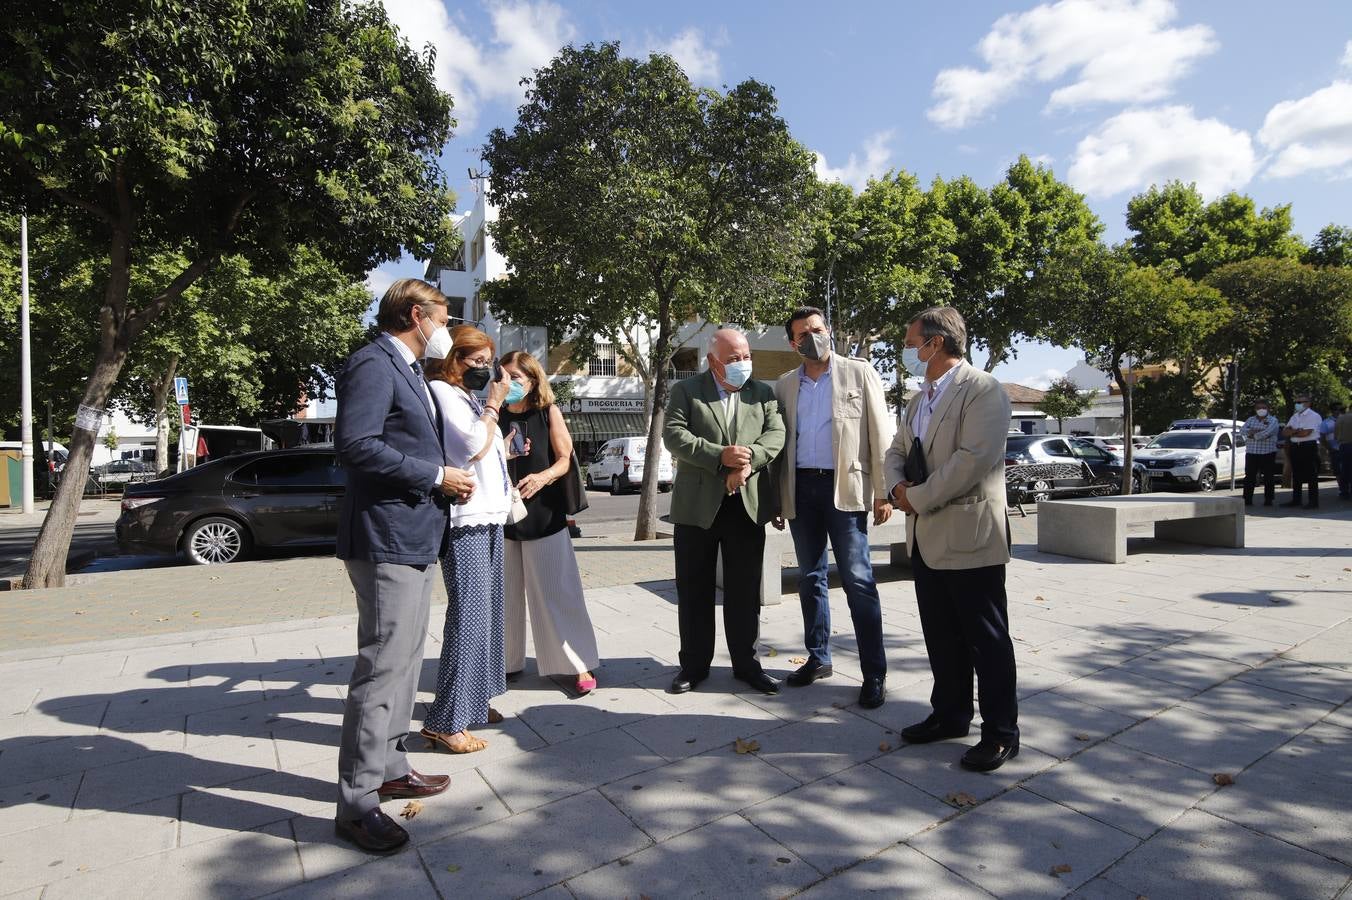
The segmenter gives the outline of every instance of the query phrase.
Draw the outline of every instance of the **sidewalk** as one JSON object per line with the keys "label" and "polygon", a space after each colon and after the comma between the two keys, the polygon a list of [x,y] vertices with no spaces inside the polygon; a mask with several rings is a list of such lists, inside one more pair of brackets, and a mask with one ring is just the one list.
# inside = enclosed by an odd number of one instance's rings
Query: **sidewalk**
{"label": "sidewalk", "polygon": [[[1350,890],[1352,851],[1352,507],[1311,516],[1251,517],[1246,550],[1200,549],[1136,538],[1121,567],[1037,554],[1027,542],[1034,518],[1016,522],[1017,558],[1009,570],[1010,612],[1020,665],[1022,754],[998,772],[981,776],[957,768],[961,743],[902,747],[896,732],[924,715],[930,682],[910,581],[887,572],[881,586],[890,666],[888,704],[873,712],[855,707],[859,673],[843,598],[835,591],[836,677],[771,698],[739,690],[722,655],[713,678],[690,695],[666,695],[678,644],[668,550],[619,542],[579,549],[604,662],[597,692],[575,700],[546,678],[526,677],[497,702],[507,721],[479,730],[491,747],[471,756],[413,753],[419,771],[452,773],[453,787],[407,822],[416,846],[376,860],[334,839],[332,827],[336,742],[355,637],[345,576],[330,558],[102,575],[97,587],[6,594],[0,632],[10,651],[0,655],[0,891],[26,897],[333,896],[492,897],[840,897],[875,892],[953,897],[1336,897]],[[800,655],[802,619],[794,602],[764,609],[761,648],[768,670],[783,675]],[[434,611],[423,684],[434,685],[441,610]],[[759,744],[751,753],[733,752],[737,737]],[[279,606],[303,617],[275,623]]]}

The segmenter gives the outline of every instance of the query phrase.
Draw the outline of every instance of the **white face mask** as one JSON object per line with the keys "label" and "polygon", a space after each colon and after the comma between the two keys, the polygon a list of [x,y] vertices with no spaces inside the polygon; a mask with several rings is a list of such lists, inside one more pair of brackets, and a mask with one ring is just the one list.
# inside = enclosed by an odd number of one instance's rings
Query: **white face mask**
{"label": "white face mask", "polygon": [[921,360],[920,355],[920,348],[908,347],[903,347],[902,360],[903,367],[914,377],[922,378],[926,376],[929,362],[933,360],[933,353],[929,360]]}
{"label": "white face mask", "polygon": [[449,356],[453,348],[453,340],[446,325],[435,326],[430,335],[425,335],[420,324],[417,330],[425,345],[424,357],[434,359],[444,359]]}
{"label": "white face mask", "polygon": [[740,390],[750,378],[752,371],[752,363],[749,359],[725,363],[725,372],[722,379],[735,390]]}
{"label": "white face mask", "polygon": [[1259,418],[1265,418],[1268,414],[1268,409],[1264,408],[1256,409],[1256,413]]}

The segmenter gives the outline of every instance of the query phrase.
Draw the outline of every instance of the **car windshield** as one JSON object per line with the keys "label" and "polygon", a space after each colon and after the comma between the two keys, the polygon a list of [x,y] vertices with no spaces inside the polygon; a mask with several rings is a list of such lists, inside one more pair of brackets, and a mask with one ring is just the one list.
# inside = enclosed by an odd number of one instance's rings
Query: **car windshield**
{"label": "car windshield", "polygon": [[1214,436],[1211,432],[1180,432],[1178,433],[1168,433],[1157,437],[1148,445],[1147,449],[1157,448],[1170,449],[1207,449],[1210,445]]}
{"label": "car windshield", "polygon": [[1012,454],[1022,452],[1027,450],[1036,438],[1029,436],[1019,436],[1017,437],[1008,437],[1006,445],[1006,454]]}

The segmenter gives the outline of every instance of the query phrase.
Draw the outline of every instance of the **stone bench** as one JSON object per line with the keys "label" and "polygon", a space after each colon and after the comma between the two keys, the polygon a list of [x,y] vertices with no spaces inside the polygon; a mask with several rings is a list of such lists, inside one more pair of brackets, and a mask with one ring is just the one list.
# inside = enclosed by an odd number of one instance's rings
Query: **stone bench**
{"label": "stone bench", "polygon": [[1138,494],[1140,495],[1052,500],[1038,504],[1038,551],[1114,563],[1125,563],[1127,556],[1127,533],[1129,525],[1153,523],[1155,538],[1183,543],[1240,548],[1244,547],[1245,513],[1242,498],[1199,495]]}
{"label": "stone bench", "polygon": [[[782,570],[784,566],[784,556],[795,554],[791,531],[787,525],[782,532],[770,525],[765,526],[766,538],[762,566],[761,589],[761,605],[773,605],[781,602]],[[910,567],[910,560],[906,544],[905,515],[895,510],[892,516],[884,525],[873,525],[869,512],[869,537],[870,545],[885,543],[890,545],[889,565]],[[722,559],[720,555],[717,565],[716,584],[721,588],[723,584]],[[828,542],[829,559],[835,561]],[[797,566],[796,556],[790,565]]]}

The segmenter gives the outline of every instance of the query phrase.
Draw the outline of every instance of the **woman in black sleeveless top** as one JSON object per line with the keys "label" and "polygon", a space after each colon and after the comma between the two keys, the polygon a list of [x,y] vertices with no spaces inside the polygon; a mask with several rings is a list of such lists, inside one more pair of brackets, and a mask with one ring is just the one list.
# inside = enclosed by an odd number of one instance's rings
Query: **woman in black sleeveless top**
{"label": "woman in black sleeveless top", "polygon": [[505,635],[506,667],[509,673],[519,673],[525,666],[525,622],[528,607],[539,674],[575,676],[578,693],[588,693],[597,686],[593,671],[599,663],[597,645],[567,525],[566,499],[561,479],[568,475],[573,443],[542,367],[530,354],[516,350],[500,359],[504,370],[527,391],[523,400],[501,410],[500,427],[505,436],[514,427],[529,440],[529,452],[509,461],[509,473],[526,503],[527,517],[505,528]]}

